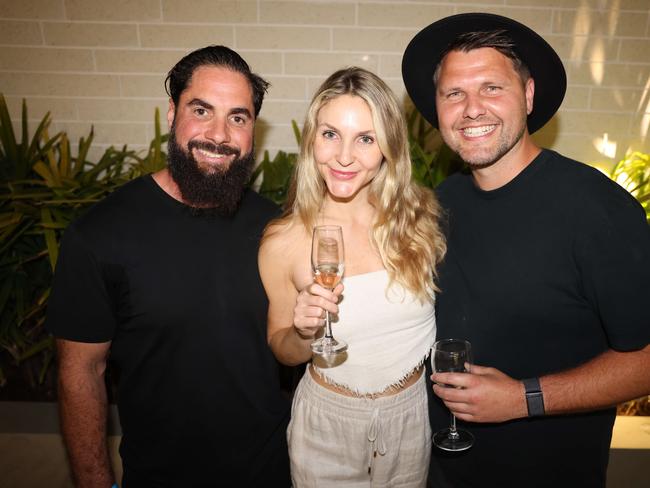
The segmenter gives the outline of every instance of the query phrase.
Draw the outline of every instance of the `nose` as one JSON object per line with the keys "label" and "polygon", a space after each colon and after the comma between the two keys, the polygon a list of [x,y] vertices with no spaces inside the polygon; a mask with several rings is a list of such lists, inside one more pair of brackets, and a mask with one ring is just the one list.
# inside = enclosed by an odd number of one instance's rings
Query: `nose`
{"label": "nose", "polygon": [[483,104],[480,94],[475,94],[467,93],[465,100],[465,105],[463,115],[466,118],[472,119],[476,119],[481,116],[486,114],[486,110]]}
{"label": "nose", "polygon": [[346,167],[350,165],[354,162],[354,150],[352,141],[343,141],[339,147],[339,151],[337,157],[337,161],[341,166]]}
{"label": "nose", "polygon": [[230,137],[229,128],[226,120],[219,117],[215,117],[208,122],[205,128],[204,133],[204,137],[208,140],[216,144],[226,143],[230,141]]}

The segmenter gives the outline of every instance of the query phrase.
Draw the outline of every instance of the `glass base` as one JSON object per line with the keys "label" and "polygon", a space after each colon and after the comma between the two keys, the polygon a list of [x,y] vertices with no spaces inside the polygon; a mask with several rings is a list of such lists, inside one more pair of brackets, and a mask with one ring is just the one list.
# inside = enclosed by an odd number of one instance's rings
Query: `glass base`
{"label": "glass base", "polygon": [[434,433],[433,440],[434,445],[443,450],[448,451],[463,451],[469,449],[474,444],[474,437],[470,432],[463,430],[457,430],[453,435],[449,428]]}
{"label": "glass base", "polygon": [[338,341],[332,337],[323,337],[311,343],[311,348],[313,353],[318,355],[322,355],[324,356],[342,353],[346,351],[348,346],[344,341]]}

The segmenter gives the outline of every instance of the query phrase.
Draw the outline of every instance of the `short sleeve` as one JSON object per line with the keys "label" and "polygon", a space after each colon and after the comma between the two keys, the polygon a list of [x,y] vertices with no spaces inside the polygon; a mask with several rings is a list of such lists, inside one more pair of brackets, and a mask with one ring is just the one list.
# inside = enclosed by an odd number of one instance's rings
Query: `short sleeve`
{"label": "short sleeve", "polygon": [[48,302],[46,318],[46,329],[56,337],[80,342],[95,343],[112,341],[116,326],[115,314],[111,302],[100,263],[86,242],[76,226],[72,224],[66,231],[62,240],[59,258],[56,266],[51,295]]}
{"label": "short sleeve", "polygon": [[584,292],[599,314],[611,348],[623,351],[644,348],[650,341],[650,229],[641,206],[623,189],[608,181],[605,188],[599,185],[599,191],[587,203],[588,207],[578,219],[579,236],[576,244],[576,258],[581,273]]}

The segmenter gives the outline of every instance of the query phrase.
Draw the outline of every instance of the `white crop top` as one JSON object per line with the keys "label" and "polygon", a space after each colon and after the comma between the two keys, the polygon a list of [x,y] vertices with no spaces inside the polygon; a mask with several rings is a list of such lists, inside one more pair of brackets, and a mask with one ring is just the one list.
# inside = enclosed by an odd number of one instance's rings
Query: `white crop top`
{"label": "white crop top", "polygon": [[427,300],[422,303],[411,293],[395,282],[387,291],[389,279],[386,269],[343,278],[345,287],[339,305],[338,321],[331,324],[334,338],[343,340],[348,344],[347,357],[344,361],[331,367],[326,367],[322,362],[314,361],[314,369],[326,382],[344,387],[360,395],[379,393],[404,381],[413,370],[422,364],[434,342],[436,329],[434,310],[434,304]]}

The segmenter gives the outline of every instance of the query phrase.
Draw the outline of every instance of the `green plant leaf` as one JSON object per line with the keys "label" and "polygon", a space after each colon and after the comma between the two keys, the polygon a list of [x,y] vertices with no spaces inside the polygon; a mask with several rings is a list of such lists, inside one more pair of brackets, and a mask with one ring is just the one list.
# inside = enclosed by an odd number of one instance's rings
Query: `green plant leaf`
{"label": "green plant leaf", "polygon": [[0,214],[0,230],[10,226],[14,226],[20,222],[21,218],[21,214],[14,212],[8,212]]}
{"label": "green plant leaf", "polygon": [[300,147],[301,141],[301,131],[298,125],[295,120],[292,119],[291,123],[293,132],[294,132],[294,136],[296,140],[298,147]]}
{"label": "green plant leaf", "polygon": [[10,238],[5,239],[3,244],[0,247],[0,255],[4,255],[15,243],[17,241],[28,231],[32,229],[34,224],[32,220],[25,219],[14,229]]}
{"label": "green plant leaf", "polygon": [[19,148],[15,136],[11,119],[4,96],[0,93],[0,140],[3,150],[3,159],[16,166],[18,159]]}
{"label": "green plant leaf", "polygon": [[87,155],[91,145],[94,138],[94,132],[92,126],[90,132],[87,138],[81,137],[78,146],[78,156],[74,159],[74,163],[71,174],[73,178],[82,171],[86,161]]}
{"label": "green plant leaf", "polygon": [[262,175],[263,177],[259,187],[259,193],[279,204],[283,204],[286,198],[289,182],[297,159],[297,155],[293,153],[287,153],[279,150],[274,159],[271,161],[267,150],[265,151],[264,158],[256,170],[257,175]]}
{"label": "green plant leaf", "polygon": [[50,167],[42,161],[38,161],[33,167],[33,169],[37,174],[43,178],[48,187],[53,187],[58,186],[53,175],[52,175]]}
{"label": "green plant leaf", "polygon": [[647,204],[650,200],[650,154],[643,153],[636,151],[629,153],[621,160],[616,164],[610,173],[610,178],[620,184],[640,202],[646,213],[646,219],[650,223],[650,205]]}
{"label": "green plant leaf", "polygon": [[30,347],[24,350],[20,356],[18,357],[18,361],[21,362],[45,350],[51,350],[54,343],[53,338],[50,336],[44,338]]}
{"label": "green plant leaf", "polygon": [[51,342],[47,344],[47,348],[44,348],[45,353],[44,354],[44,358],[42,366],[39,372],[38,381],[39,384],[43,384],[47,373],[51,365],[54,355],[52,351],[53,345],[53,341],[49,341]]}
{"label": "green plant leaf", "polygon": [[28,127],[28,123],[27,106],[24,98],[22,101],[22,111],[21,116],[22,114],[21,121],[22,131],[21,144],[20,142],[21,151],[24,151],[29,135]]}
{"label": "green plant leaf", "polygon": [[[50,121],[50,112],[47,112],[46,114],[40,122],[32,138],[29,146],[26,152],[28,158],[32,163],[38,158],[41,150],[47,151],[49,147],[55,145],[61,136],[60,132],[50,139],[46,136]],[[38,148],[42,141],[44,143],[43,148]],[[29,168],[25,168],[25,177]]]}
{"label": "green plant leaf", "polygon": [[66,134],[63,134],[61,140],[59,156],[59,161],[57,167],[58,172],[59,176],[59,183],[61,183],[62,178],[69,176],[71,166],[70,155],[70,146],[69,141]]}
{"label": "green plant leaf", "polygon": [[[49,256],[52,271],[54,271],[58,257],[58,245],[55,232],[51,226],[54,224],[50,211],[46,206],[41,209],[41,220],[44,227],[43,232]],[[49,225],[51,227],[45,227]]]}
{"label": "green plant leaf", "polygon": [[0,310],[5,310],[5,305],[6,307],[13,285],[13,280],[11,276],[3,276],[3,283],[0,289]]}

